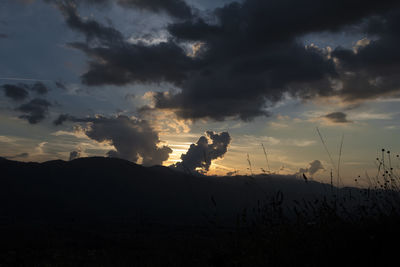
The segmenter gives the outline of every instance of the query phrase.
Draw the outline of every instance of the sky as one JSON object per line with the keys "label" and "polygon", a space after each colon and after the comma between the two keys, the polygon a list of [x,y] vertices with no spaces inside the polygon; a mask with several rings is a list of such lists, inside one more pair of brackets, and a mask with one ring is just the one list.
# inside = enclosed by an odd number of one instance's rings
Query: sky
{"label": "sky", "polygon": [[0,6],[0,156],[21,161],[69,160],[89,156],[103,156],[123,158],[146,166],[163,165],[182,170],[212,175],[273,173],[286,174],[306,174],[314,180],[329,182],[331,173],[336,177],[339,169],[342,186],[367,183],[366,177],[376,175],[376,159],[384,148],[391,151],[393,167],[398,169],[400,162],[396,156],[400,151],[399,137],[400,97],[400,2],[388,0],[376,1],[343,0],[329,1],[307,0],[97,0],[1,0]]}

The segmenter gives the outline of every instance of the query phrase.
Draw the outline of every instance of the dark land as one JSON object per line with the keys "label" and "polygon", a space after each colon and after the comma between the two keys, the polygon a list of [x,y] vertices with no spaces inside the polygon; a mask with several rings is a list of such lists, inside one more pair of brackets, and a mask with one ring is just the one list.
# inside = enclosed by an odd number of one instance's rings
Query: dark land
{"label": "dark land", "polygon": [[255,176],[218,177],[196,176],[175,171],[169,168],[158,166],[147,168],[124,160],[107,158],[85,158],[72,161],[53,161],[42,163],[23,163],[0,158],[0,266],[340,266],[384,266],[397,259],[398,244],[400,235],[399,196],[395,186],[375,187],[367,189],[347,188],[338,189],[332,186],[292,176],[263,175]]}

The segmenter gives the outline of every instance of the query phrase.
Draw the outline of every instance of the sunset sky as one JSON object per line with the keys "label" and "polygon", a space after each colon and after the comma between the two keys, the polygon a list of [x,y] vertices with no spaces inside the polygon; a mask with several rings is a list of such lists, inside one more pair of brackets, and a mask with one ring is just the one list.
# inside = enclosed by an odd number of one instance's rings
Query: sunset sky
{"label": "sunset sky", "polygon": [[[186,154],[186,161],[199,171],[196,160],[211,159],[208,174],[224,175],[228,173],[250,174],[249,163],[254,174],[266,171],[283,174],[308,173],[314,180],[329,182],[331,169],[336,173],[341,142],[343,138],[341,173],[344,185],[353,185],[356,177],[376,174],[376,159],[382,148],[390,149],[394,167],[399,167],[400,136],[400,2],[387,0],[375,1],[343,0],[330,1],[302,0],[96,0],[1,0],[0,5],[0,156],[21,161],[42,161],[92,156],[115,156],[146,165],[162,164],[179,166],[182,154]],[[332,158],[333,163],[320,140],[318,128]],[[262,144],[266,147],[267,163]]]}

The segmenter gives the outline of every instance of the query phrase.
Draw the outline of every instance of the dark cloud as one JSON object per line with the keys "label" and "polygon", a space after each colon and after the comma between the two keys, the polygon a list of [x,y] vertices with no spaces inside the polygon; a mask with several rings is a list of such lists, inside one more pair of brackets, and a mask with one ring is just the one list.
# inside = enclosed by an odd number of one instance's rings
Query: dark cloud
{"label": "dark cloud", "polygon": [[88,123],[88,127],[84,130],[86,135],[93,140],[100,142],[109,142],[117,149],[108,152],[108,156],[125,159],[134,162],[138,162],[140,158],[143,165],[147,166],[160,165],[169,158],[169,154],[173,151],[167,146],[160,146],[160,141],[158,132],[155,131],[147,121],[143,120],[133,119],[126,116],[120,116],[113,118],[100,117],[92,118],[77,118],[63,114],[55,122],[55,124],[59,125],[66,121],[79,122],[84,122]]}
{"label": "dark cloud", "polygon": [[78,14],[74,5],[66,4],[62,4],[60,8],[66,19],[68,25],[73,29],[83,33],[86,37],[88,43],[81,43],[77,42],[69,44],[70,46],[83,51],[90,57],[89,66],[89,71],[82,76],[83,83],[90,85],[98,85],[111,84],[122,85],[133,82],[141,83],[145,83],[167,81],[178,84],[185,78],[186,72],[190,67],[193,60],[187,56],[184,50],[177,44],[172,42],[162,43],[156,45],[148,46],[142,43],[136,44],[131,44],[126,42],[122,34],[114,28],[105,26],[93,20],[83,20]]}
{"label": "dark cloud", "polygon": [[158,13],[164,12],[173,17],[182,19],[186,19],[192,17],[192,11],[190,6],[183,0],[46,0],[47,2],[60,4],[64,4],[66,3],[72,5],[85,4],[108,5],[106,4],[117,3],[123,7],[139,9],[145,10],[153,12]]}
{"label": "dark cloud", "polygon": [[69,161],[71,161],[77,159],[81,157],[81,155],[80,151],[72,151],[71,153],[70,151]]}
{"label": "dark cloud", "polygon": [[[223,157],[227,151],[228,145],[230,144],[231,140],[229,133],[225,132],[219,134],[211,131],[207,131],[205,136],[200,137],[196,144],[192,144],[186,154],[183,154],[181,157],[182,161],[172,166],[178,169],[184,171],[188,171],[192,173],[196,172],[199,167],[199,172],[207,172],[209,169],[213,160]],[[208,137],[212,142],[213,143],[209,143]]]}
{"label": "dark cloud", "polygon": [[75,4],[71,1],[57,1],[59,9],[64,16],[66,20],[67,25],[71,28],[82,33],[86,36],[87,40],[90,41],[96,38],[97,40],[111,42],[122,42],[123,38],[122,34],[118,31],[111,27],[104,26],[96,21],[94,20],[82,20],[77,13],[77,9]]}
{"label": "dark cloud", "polygon": [[[114,28],[102,25],[95,21],[80,18],[73,5],[65,5],[61,8],[69,26],[85,35],[87,39],[87,43],[72,43],[71,46],[86,53],[90,59],[88,71],[81,77],[84,83],[90,85],[124,85],[132,83],[153,83],[166,82],[171,83],[181,90],[175,92],[153,94],[155,108],[173,110],[180,118],[191,119],[208,118],[220,120],[230,117],[248,120],[261,115],[268,115],[267,109],[283,98],[286,94],[304,99],[336,95],[348,99],[375,97],[398,89],[398,79],[397,53],[391,58],[398,43],[398,16],[388,14],[400,6],[398,1],[384,0],[377,3],[373,1],[341,0],[328,3],[315,0],[305,0],[299,1],[289,0],[277,1],[247,0],[240,3],[232,3],[213,11],[214,22],[195,16],[168,26],[170,37],[167,41],[156,44],[132,43],[125,41],[122,34]],[[358,49],[357,53],[344,49],[338,49],[333,52],[313,46],[304,46],[298,39],[308,33],[341,31],[357,25],[369,25],[366,30],[379,36],[379,40]],[[340,89],[335,87],[333,80],[343,85]],[[366,22],[372,18],[377,18],[375,24]],[[384,53],[386,60],[380,58],[379,53]],[[340,61],[338,66],[334,59]]]}
{"label": "dark cloud", "polygon": [[26,86],[22,85],[16,85],[6,84],[2,86],[6,97],[10,98],[15,101],[21,101],[26,99],[29,97],[29,93],[27,90]]}
{"label": "dark cloud", "polygon": [[43,120],[47,115],[49,107],[53,105],[45,99],[35,98],[29,102],[25,104],[24,104],[17,108],[18,111],[25,113],[25,114],[20,116],[21,119],[26,119],[31,124],[35,124]]}
{"label": "dark cloud", "polygon": [[74,121],[74,118],[71,116],[67,114],[62,114],[55,120],[53,121],[54,125],[58,126],[63,124],[65,122],[69,120]]}
{"label": "dark cloud", "polygon": [[306,99],[321,96],[336,94],[330,81],[341,77],[327,52],[315,47],[305,47],[297,42],[296,38],[308,33],[323,31],[337,31],[354,23],[360,23],[363,17],[378,14],[392,6],[399,4],[394,1],[384,1],[381,6],[371,2],[347,1],[336,1],[329,4],[321,1],[266,1],[248,0],[241,4],[233,3],[215,11],[219,23],[211,25],[201,20],[177,23],[169,26],[170,33],[180,41],[204,42],[206,49],[201,55],[204,62],[201,73],[193,75],[182,86],[183,92],[173,95],[169,94],[157,95],[156,107],[177,110],[177,114],[185,118],[210,117],[216,119],[235,116],[246,119],[265,114],[265,108],[279,100],[287,93]]}
{"label": "dark cloud", "polygon": [[87,123],[91,123],[98,119],[96,118],[88,117],[84,118],[80,118],[67,114],[60,114],[57,118],[57,119],[53,121],[53,122],[55,126],[59,126],[66,122],[70,121],[72,122]]}
{"label": "dark cloud", "polygon": [[313,160],[309,165],[309,167],[304,169],[304,168],[299,169],[299,174],[307,173],[311,175],[311,176],[318,172],[318,171],[323,170],[325,169],[322,164],[319,160]]}
{"label": "dark cloud", "polygon": [[118,0],[117,3],[125,7],[129,7],[138,8],[155,12],[165,12],[170,15],[177,18],[183,18],[183,19],[191,17],[192,13],[191,9],[184,0]]}
{"label": "dark cloud", "polygon": [[400,78],[399,74],[400,68],[400,55],[399,51],[400,43],[400,9],[396,9],[383,16],[379,16],[368,20],[365,27],[365,32],[370,35],[374,35],[378,39],[370,40],[365,39],[360,41],[358,47],[354,50],[339,48],[333,52],[333,56],[339,60],[339,67],[342,73],[343,88],[340,92],[346,101],[354,101],[368,99],[372,99],[381,96],[393,94],[398,92],[400,88]]}
{"label": "dark cloud", "polygon": [[1,33],[0,34],[0,39],[7,39],[9,36],[7,34]]}
{"label": "dark cloud", "polygon": [[143,44],[125,44],[121,45],[116,43],[110,44],[108,48],[92,48],[86,44],[78,43],[70,44],[70,45],[87,53],[91,59],[89,62],[89,71],[82,76],[82,81],[88,85],[102,85],[106,84],[123,85],[130,83],[149,83],[167,81],[172,83],[179,84],[186,78],[185,70],[192,68],[192,60],[188,58],[182,48],[173,43],[162,43],[149,47]]}
{"label": "dark cloud", "polygon": [[30,87],[30,89],[38,94],[43,95],[48,93],[49,89],[41,82],[38,82],[34,84]]}
{"label": "dark cloud", "polygon": [[67,88],[65,84],[61,82],[55,82],[56,87],[63,90],[67,90]]}
{"label": "dark cloud", "polygon": [[347,114],[342,112],[335,112],[328,114],[323,117],[327,119],[331,122],[336,123],[350,123],[352,122],[347,119]]}
{"label": "dark cloud", "polygon": [[18,84],[6,84],[2,86],[6,96],[10,98],[15,101],[21,101],[27,99],[29,96],[29,91],[32,91],[40,95],[43,95],[48,93],[49,89],[44,84],[40,82],[37,82],[33,84],[26,84],[22,83]]}

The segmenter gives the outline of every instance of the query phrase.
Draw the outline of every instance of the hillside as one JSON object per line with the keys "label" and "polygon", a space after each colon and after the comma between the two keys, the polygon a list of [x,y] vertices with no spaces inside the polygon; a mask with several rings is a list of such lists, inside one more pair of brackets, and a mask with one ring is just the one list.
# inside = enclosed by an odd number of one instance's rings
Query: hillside
{"label": "hillside", "polygon": [[[292,176],[220,177],[192,176],[160,166],[146,168],[124,160],[107,158],[84,158],[71,161],[53,161],[42,163],[25,163],[0,159],[0,237],[0,266],[327,266],[350,265],[381,266],[391,262],[396,255],[396,246],[390,245],[400,237],[398,204],[396,192],[364,191],[353,188],[345,188],[338,191],[324,184],[302,180]],[[340,199],[334,196],[333,192],[340,193]]]}
{"label": "hillside", "polygon": [[1,176],[0,183],[0,203],[3,217],[20,218],[24,220],[44,220],[48,221],[83,220],[115,220],[126,219],[150,222],[179,224],[188,223],[200,225],[206,223],[208,217],[217,212],[227,223],[235,221],[236,215],[240,213],[246,208],[252,208],[256,206],[258,201],[263,201],[280,191],[284,194],[285,200],[315,196],[319,196],[328,190],[328,186],[314,182],[308,183],[291,176],[269,176],[253,178],[245,177],[212,177],[188,175],[165,167],[158,166],[147,168],[121,159],[103,158],[82,158],[67,162],[59,160],[40,163],[27,163],[12,161],[4,159],[0,161]]}

